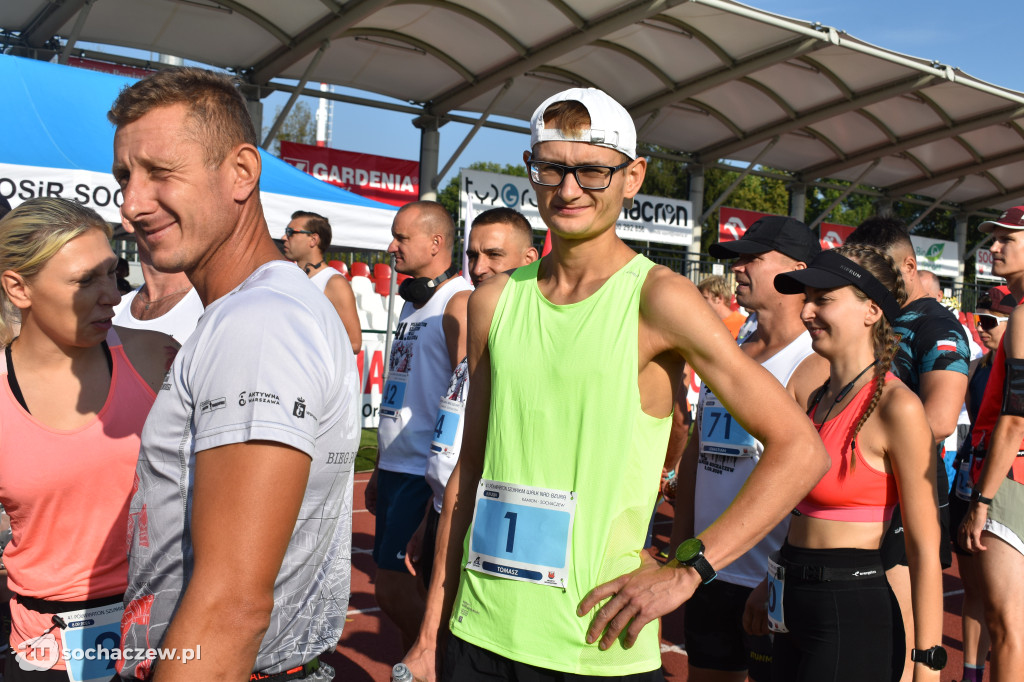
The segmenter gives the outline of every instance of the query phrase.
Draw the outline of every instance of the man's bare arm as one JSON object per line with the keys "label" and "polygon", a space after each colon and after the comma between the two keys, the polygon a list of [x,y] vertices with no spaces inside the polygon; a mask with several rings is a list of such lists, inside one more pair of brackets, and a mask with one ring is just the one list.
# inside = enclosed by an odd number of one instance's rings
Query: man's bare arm
{"label": "man's bare arm", "polygon": [[162,660],[155,667],[154,682],[245,681],[249,678],[274,605],[273,589],[302,503],[310,467],[310,457],[293,448],[265,441],[253,441],[206,450],[196,454],[191,524],[190,529],[194,547],[194,571],[180,605],[160,646],[180,651],[201,645],[201,657],[187,663],[177,660]]}
{"label": "man's bare arm", "polygon": [[460,361],[467,356],[467,306],[471,291],[464,291],[453,295],[447,304],[443,315],[442,322],[450,363],[450,369],[454,370]]}
{"label": "man's bare arm", "polygon": [[489,415],[491,385],[490,362],[487,343],[493,313],[508,276],[498,275],[483,283],[469,298],[467,352],[469,363],[469,396],[466,403],[466,420],[459,460],[447,483],[441,515],[438,525],[433,573],[427,596],[425,614],[418,639],[404,660],[417,679],[433,682],[439,675],[438,661],[460,578],[464,539],[472,520],[476,489],[482,474]]}
{"label": "man's bare arm", "polygon": [[[726,328],[709,307],[701,304],[701,297],[691,282],[665,269],[651,271],[642,293],[641,320],[648,333],[661,338],[655,347],[675,351],[686,359],[736,420],[765,446],[759,462],[729,508],[700,536],[706,547],[705,556],[714,568],[721,569],[743,555],[781,521],[827,471],[830,463],[822,442],[806,416],[771,375],[736,346]],[[626,629],[626,646],[631,646],[645,624],[673,610],[690,597],[700,581],[694,570],[681,570],[674,559],[661,568],[646,566],[594,589],[579,605],[578,614],[584,616],[607,597],[612,599],[597,613],[588,632],[587,641],[600,641],[605,649]]]}
{"label": "man's bare arm", "polygon": [[936,370],[920,375],[920,395],[935,442],[940,443],[955,431],[967,388],[967,375],[958,372],[947,370]]}
{"label": "man's bare arm", "polygon": [[351,286],[344,276],[334,276],[329,279],[325,290],[325,294],[334,307],[343,323],[351,344],[354,353],[358,353],[362,347],[361,325],[358,314],[356,300]]}

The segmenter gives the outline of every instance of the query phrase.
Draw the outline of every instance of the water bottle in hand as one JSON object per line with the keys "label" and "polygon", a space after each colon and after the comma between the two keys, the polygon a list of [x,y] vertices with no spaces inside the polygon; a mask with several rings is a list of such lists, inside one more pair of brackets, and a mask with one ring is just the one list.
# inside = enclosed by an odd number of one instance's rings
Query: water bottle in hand
{"label": "water bottle in hand", "polygon": [[397,663],[393,668],[391,678],[391,682],[413,682],[414,678],[411,672],[406,665],[402,663]]}

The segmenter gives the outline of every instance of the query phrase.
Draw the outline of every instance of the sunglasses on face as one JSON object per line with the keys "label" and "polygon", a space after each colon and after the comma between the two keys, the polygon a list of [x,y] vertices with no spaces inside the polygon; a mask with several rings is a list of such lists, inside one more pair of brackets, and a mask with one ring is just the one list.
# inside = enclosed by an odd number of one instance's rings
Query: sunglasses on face
{"label": "sunglasses on face", "polygon": [[296,234],[305,234],[309,235],[313,232],[304,230],[295,230],[289,227],[286,227],[284,232],[286,237],[291,237]]}
{"label": "sunglasses on face", "polygon": [[1009,318],[1003,317],[999,317],[989,314],[976,314],[977,321],[976,322],[976,326],[980,327],[983,331],[990,331]]}

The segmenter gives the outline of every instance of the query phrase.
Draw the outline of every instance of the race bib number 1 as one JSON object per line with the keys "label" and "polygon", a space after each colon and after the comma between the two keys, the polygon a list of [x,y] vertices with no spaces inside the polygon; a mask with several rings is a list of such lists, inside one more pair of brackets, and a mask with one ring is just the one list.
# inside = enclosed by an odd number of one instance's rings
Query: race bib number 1
{"label": "race bib number 1", "polygon": [[397,418],[404,405],[404,401],[408,379],[408,374],[404,372],[394,371],[390,372],[382,393],[379,414],[383,417]]}
{"label": "race bib number 1", "polygon": [[466,568],[498,577],[564,588],[568,581],[570,541],[575,510],[574,492],[518,485],[482,479],[478,487]]}
{"label": "race bib number 1", "polygon": [[706,456],[754,457],[758,454],[758,441],[741,426],[711,392],[707,391],[704,395],[700,410],[701,439],[700,444],[700,454]]}
{"label": "race bib number 1", "polygon": [[58,614],[68,626],[60,630],[61,642],[65,653],[67,672],[70,682],[107,682],[116,674],[115,666],[120,653],[120,626],[124,608],[121,603],[65,612]]}

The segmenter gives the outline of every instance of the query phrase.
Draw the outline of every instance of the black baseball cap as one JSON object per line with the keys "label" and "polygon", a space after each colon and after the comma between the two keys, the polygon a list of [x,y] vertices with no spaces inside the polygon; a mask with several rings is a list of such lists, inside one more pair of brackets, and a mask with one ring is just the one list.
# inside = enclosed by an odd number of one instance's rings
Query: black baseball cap
{"label": "black baseball cap", "polygon": [[719,259],[729,259],[748,254],[759,254],[774,250],[801,262],[808,263],[822,251],[816,235],[802,222],[794,218],[782,216],[765,216],[754,222],[739,240],[711,244],[709,251],[710,255]]}
{"label": "black baseball cap", "polygon": [[803,294],[806,286],[818,289],[830,289],[852,285],[861,291],[870,299],[879,305],[888,321],[892,323],[899,315],[901,309],[892,292],[867,270],[857,263],[833,250],[826,250],[819,253],[806,268],[776,275],[774,282],[775,288],[781,293],[789,295]]}

